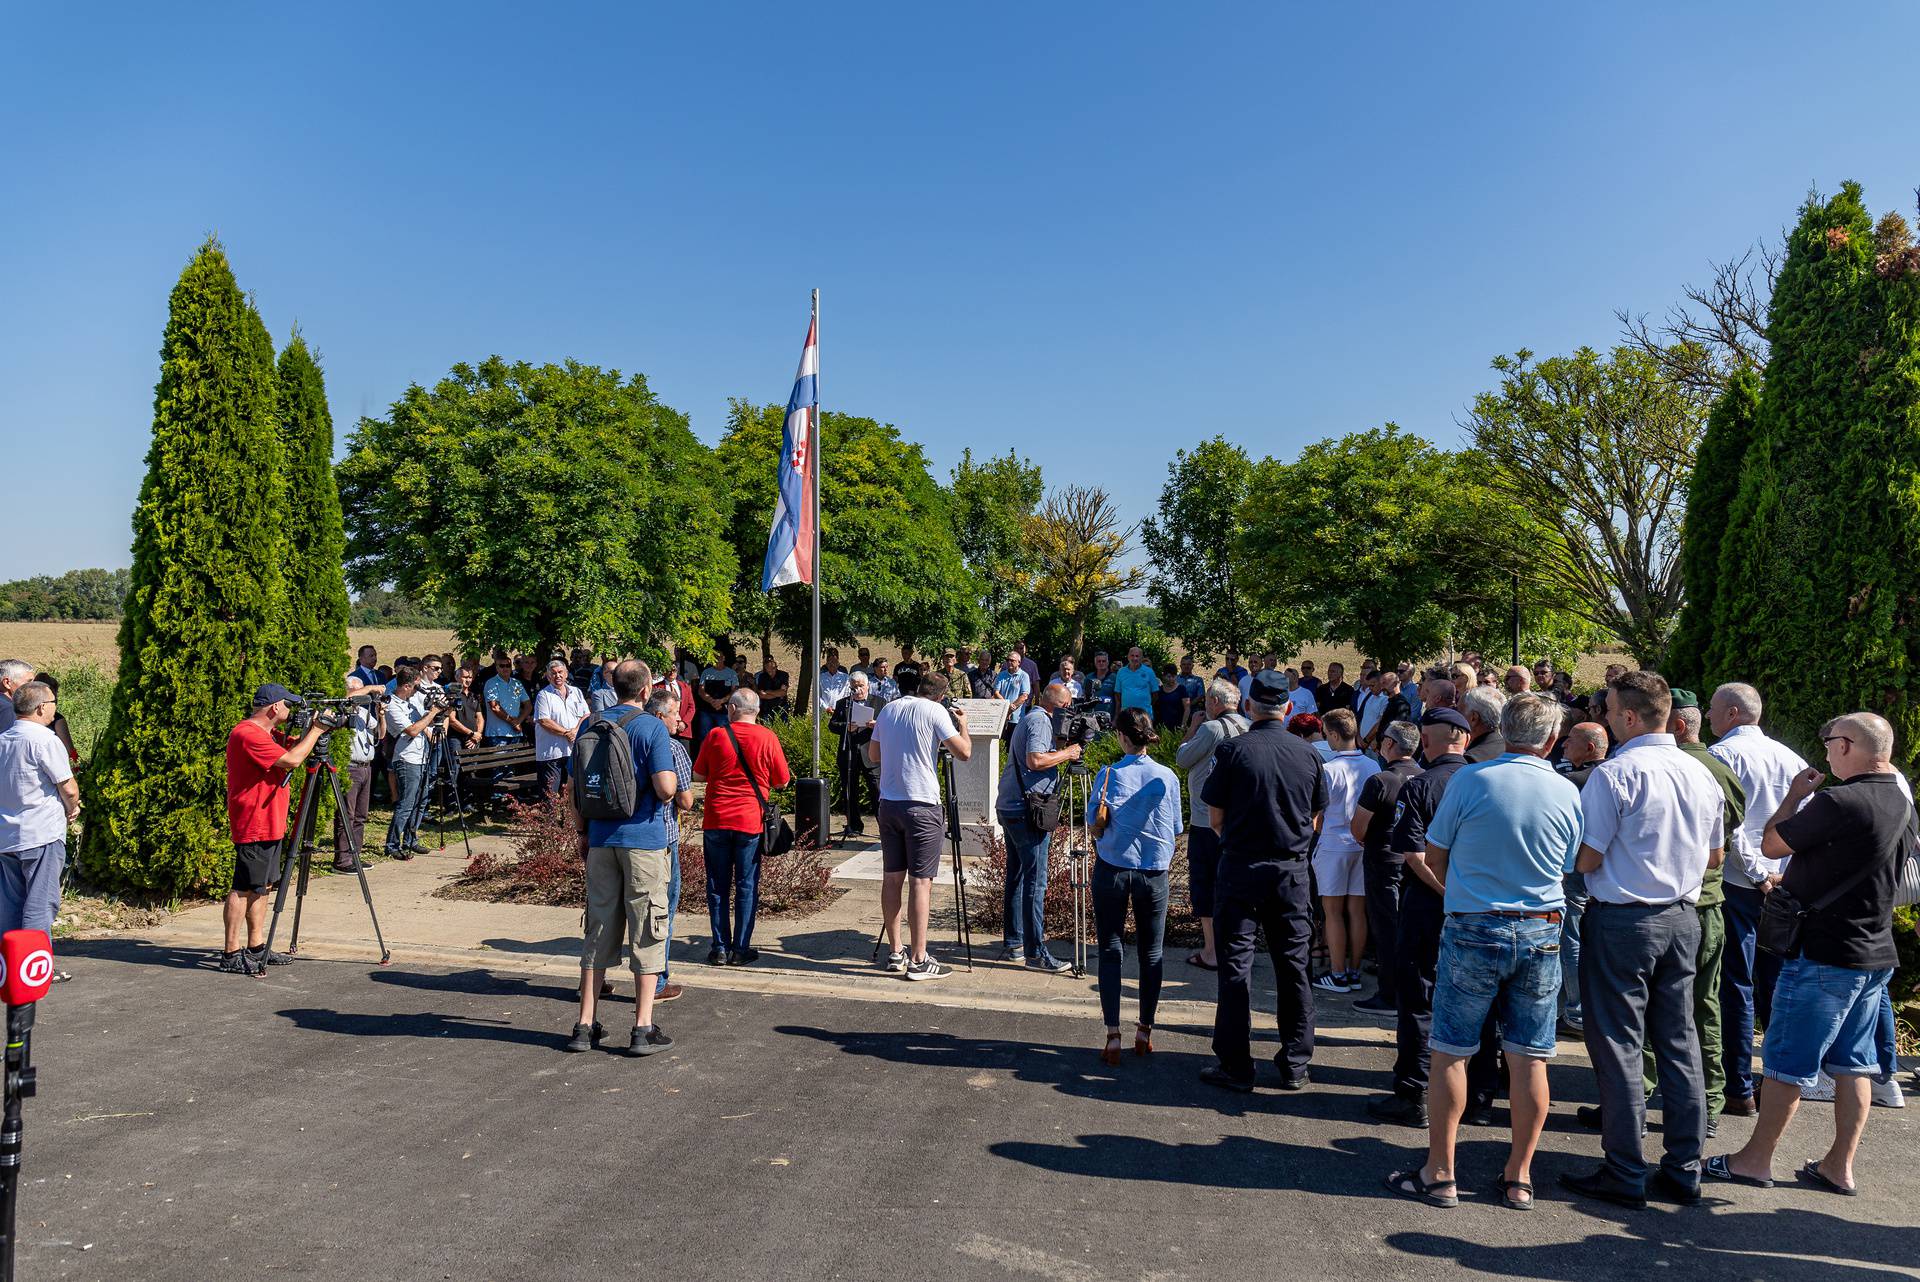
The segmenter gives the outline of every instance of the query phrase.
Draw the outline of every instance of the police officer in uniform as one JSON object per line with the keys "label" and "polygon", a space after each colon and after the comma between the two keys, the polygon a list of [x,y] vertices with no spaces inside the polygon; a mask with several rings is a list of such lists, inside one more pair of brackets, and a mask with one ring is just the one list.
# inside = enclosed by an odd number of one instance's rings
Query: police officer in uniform
{"label": "police officer in uniform", "polygon": [[1310,987],[1311,909],[1308,857],[1328,796],[1320,755],[1303,740],[1284,731],[1289,692],[1285,673],[1269,669],[1254,675],[1245,709],[1252,723],[1249,731],[1222,744],[1201,795],[1220,846],[1215,916],[1219,977],[1213,1048],[1219,1062],[1201,1071],[1201,1081],[1242,1093],[1253,1090],[1255,1075],[1250,1043],[1250,989],[1256,926],[1264,930],[1276,972],[1278,1025],[1282,1047],[1276,1056],[1281,1089],[1298,1090],[1307,1086],[1314,1043],[1314,1005]]}
{"label": "police officer in uniform", "polygon": [[[1441,934],[1445,921],[1443,889],[1431,883],[1425,860],[1427,826],[1439,808],[1450,778],[1468,763],[1465,752],[1472,727],[1458,710],[1443,707],[1427,711],[1422,718],[1422,751],[1429,765],[1400,788],[1388,849],[1406,865],[1402,876],[1395,994],[1397,1005],[1397,1050],[1393,1074],[1394,1094],[1368,1102],[1367,1111],[1374,1118],[1419,1128],[1427,1126],[1428,1049]],[[1468,1062],[1470,1101],[1465,1120],[1472,1124],[1485,1124],[1497,1083],[1498,1061],[1483,1039],[1482,1050]]]}

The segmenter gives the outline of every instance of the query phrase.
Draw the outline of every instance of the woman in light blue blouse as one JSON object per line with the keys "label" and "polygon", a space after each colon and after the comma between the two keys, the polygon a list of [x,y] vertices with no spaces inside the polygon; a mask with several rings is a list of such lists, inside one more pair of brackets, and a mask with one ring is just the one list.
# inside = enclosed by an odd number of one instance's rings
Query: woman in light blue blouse
{"label": "woman in light blue blouse", "polygon": [[1095,835],[1096,860],[1090,885],[1099,944],[1098,985],[1107,1035],[1102,1060],[1112,1066],[1121,1063],[1120,996],[1126,914],[1131,904],[1140,959],[1140,1014],[1134,1046],[1135,1055],[1144,1056],[1152,1050],[1150,1036],[1163,976],[1162,947],[1168,902],[1168,871],[1183,818],[1180,787],[1174,771],[1144,754],[1159,739],[1148,712],[1130,707],[1115,716],[1115,728],[1126,756],[1100,771],[1094,780],[1086,818]]}

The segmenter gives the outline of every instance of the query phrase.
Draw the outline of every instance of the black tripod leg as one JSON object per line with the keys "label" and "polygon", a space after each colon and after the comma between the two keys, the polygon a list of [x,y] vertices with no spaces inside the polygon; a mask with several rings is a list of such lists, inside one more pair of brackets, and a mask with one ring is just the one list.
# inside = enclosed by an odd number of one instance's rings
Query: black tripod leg
{"label": "black tripod leg", "polygon": [[[390,952],[385,944],[374,906],[364,862],[360,857],[360,851],[354,844],[349,830],[348,840],[350,856],[358,878],[360,889],[369,912],[380,953],[380,964],[385,965],[390,961]],[[343,807],[344,800],[337,773],[330,775],[336,806]]]}
{"label": "black tripod leg", "polygon": [[448,772],[448,782],[452,790],[456,816],[468,860],[471,862],[473,855],[468,827],[465,822],[465,807],[461,787],[461,774],[457,758],[451,762]]}
{"label": "black tripod leg", "polygon": [[[310,825],[316,790],[314,768],[310,768],[303,784],[299,806],[294,824],[284,840],[276,878],[277,886],[275,901],[264,946],[266,954],[271,954],[278,924],[285,905],[294,859],[302,841],[302,834]],[[303,896],[305,887],[303,876],[301,890]]]}
{"label": "black tripod leg", "polygon": [[[307,893],[311,869],[311,859],[314,847],[311,829],[317,821],[317,805],[306,811],[306,830],[301,833],[298,855],[298,885],[296,890],[294,916],[288,947],[288,955],[297,955],[299,936],[304,904]],[[309,780],[309,789],[318,792],[316,780]]]}

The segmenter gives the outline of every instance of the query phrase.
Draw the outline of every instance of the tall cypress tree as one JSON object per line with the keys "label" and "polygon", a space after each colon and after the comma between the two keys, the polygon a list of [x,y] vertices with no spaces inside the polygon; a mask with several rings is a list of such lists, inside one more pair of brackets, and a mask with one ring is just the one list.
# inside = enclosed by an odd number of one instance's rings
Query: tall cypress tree
{"label": "tall cypress tree", "polygon": [[88,806],[82,864],[94,879],[116,888],[168,895],[225,889],[231,882],[232,856],[225,811],[224,746],[229,729],[248,712],[253,687],[269,677],[286,590],[279,556],[283,459],[270,343],[262,356],[260,320],[235,281],[223,248],[210,238],[187,265],[171,295],[145,480],[134,516],[132,583],[119,635],[121,662],[109,720],[87,778]]}
{"label": "tall cypress tree", "polygon": [[1759,373],[1749,369],[1736,372],[1711,411],[1696,453],[1689,486],[1680,560],[1686,598],[1669,645],[1665,669],[1674,682],[1697,686],[1715,684],[1719,675],[1706,670],[1720,584],[1720,552],[1754,431],[1754,421],[1762,385]]}
{"label": "tall cypress tree", "polygon": [[344,576],[345,540],[341,507],[332,464],[334,433],[321,369],[302,335],[296,332],[278,359],[279,414],[286,460],[287,571],[287,651],[282,680],[294,689],[340,693],[347,658],[349,603]]}

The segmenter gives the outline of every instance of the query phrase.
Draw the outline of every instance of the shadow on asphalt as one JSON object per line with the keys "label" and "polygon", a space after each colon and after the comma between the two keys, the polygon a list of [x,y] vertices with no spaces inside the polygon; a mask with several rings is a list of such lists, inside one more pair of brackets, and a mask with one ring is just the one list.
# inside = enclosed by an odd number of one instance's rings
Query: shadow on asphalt
{"label": "shadow on asphalt", "polygon": [[446,1038],[491,1041],[552,1049],[566,1040],[551,1032],[516,1026],[507,1020],[449,1016],[425,1011],[417,1014],[364,1014],[315,1008],[290,1008],[275,1012],[304,1030],[364,1037]]}
{"label": "shadow on asphalt", "polygon": [[447,973],[407,971],[388,968],[373,972],[370,977],[374,983],[431,992],[536,998],[571,1003],[579,998],[578,986],[539,982],[518,976],[478,968]]}
{"label": "shadow on asphalt", "polygon": [[[1761,1277],[1810,1282],[1858,1282],[1889,1277],[1889,1269],[1913,1267],[1915,1231],[1789,1207],[1763,1211],[1729,1211],[1723,1207],[1710,1217],[1670,1207],[1668,1213],[1617,1211],[1578,1201],[1573,1205],[1615,1225],[1611,1230],[1574,1241],[1535,1246],[1497,1246],[1436,1233],[1392,1232],[1383,1238],[1384,1245],[1411,1255],[1502,1275],[1565,1282],[1584,1282],[1598,1275],[1641,1276],[1672,1269],[1677,1253],[1686,1256],[1686,1271],[1697,1277]],[[1799,1255],[1832,1255],[1865,1262],[1860,1264],[1820,1259],[1781,1259],[1777,1250]],[[1536,1173],[1543,1199],[1552,1195]]]}
{"label": "shadow on asphalt", "polygon": [[62,957],[87,957],[139,965],[181,969],[217,970],[219,951],[213,946],[189,948],[160,944],[124,937],[55,941],[55,953]]}
{"label": "shadow on asphalt", "polygon": [[512,954],[551,956],[563,956],[578,955],[581,945],[578,934],[572,936],[536,941],[498,937],[481,940],[481,947]]}

